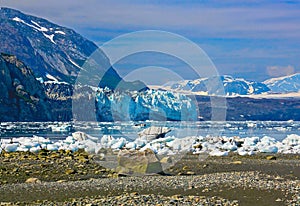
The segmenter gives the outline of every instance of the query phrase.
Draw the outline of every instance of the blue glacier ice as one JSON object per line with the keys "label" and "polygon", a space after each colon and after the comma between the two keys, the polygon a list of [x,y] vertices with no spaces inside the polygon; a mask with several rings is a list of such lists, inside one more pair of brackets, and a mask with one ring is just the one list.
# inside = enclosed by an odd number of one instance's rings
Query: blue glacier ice
{"label": "blue glacier ice", "polygon": [[163,120],[186,121],[190,121],[197,120],[197,106],[191,98],[185,95],[168,91],[152,90],[148,90],[139,92],[135,91],[128,92],[113,91],[107,88],[99,88],[96,94],[96,105],[97,121],[127,121],[131,120],[133,121],[156,120],[165,121]]}

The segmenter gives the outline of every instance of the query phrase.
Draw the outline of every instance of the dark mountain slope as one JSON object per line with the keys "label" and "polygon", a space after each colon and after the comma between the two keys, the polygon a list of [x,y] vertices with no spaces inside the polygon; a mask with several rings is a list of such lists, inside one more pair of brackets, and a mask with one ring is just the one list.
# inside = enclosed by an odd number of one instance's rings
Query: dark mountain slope
{"label": "dark mountain slope", "polygon": [[26,66],[14,56],[2,54],[0,54],[0,105],[1,103],[0,112],[0,121],[49,121],[54,119],[51,113],[51,107],[46,94],[44,91],[43,85],[38,81],[36,79],[31,69]]}

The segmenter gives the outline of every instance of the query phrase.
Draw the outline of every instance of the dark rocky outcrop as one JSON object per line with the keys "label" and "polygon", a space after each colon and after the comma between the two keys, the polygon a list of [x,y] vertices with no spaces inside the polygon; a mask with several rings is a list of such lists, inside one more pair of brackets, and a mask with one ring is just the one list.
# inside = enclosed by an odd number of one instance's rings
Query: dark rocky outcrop
{"label": "dark rocky outcrop", "polygon": [[0,100],[1,104],[0,111],[0,121],[47,121],[55,119],[51,113],[51,108],[47,96],[41,83],[37,81],[31,69],[26,66],[14,56],[2,54],[0,56]]}

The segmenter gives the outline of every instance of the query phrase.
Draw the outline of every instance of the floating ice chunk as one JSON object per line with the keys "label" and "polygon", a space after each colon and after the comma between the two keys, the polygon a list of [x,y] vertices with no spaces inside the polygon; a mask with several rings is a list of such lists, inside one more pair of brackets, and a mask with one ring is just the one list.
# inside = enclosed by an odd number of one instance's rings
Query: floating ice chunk
{"label": "floating ice chunk", "polygon": [[163,138],[155,139],[150,142],[152,143],[164,143],[173,141],[175,138],[176,137],[165,137]]}
{"label": "floating ice chunk", "polygon": [[237,153],[242,156],[248,155],[248,152],[243,148],[238,148]]}
{"label": "floating ice chunk", "polygon": [[94,142],[90,140],[86,140],[82,143],[85,145],[85,151],[89,153],[94,153],[92,154],[96,153],[96,148],[98,147],[97,143]]}
{"label": "floating ice chunk", "polygon": [[243,146],[251,146],[256,145],[259,141],[259,137],[247,137],[249,138],[245,138],[244,141]]}
{"label": "floating ice chunk", "polygon": [[13,144],[6,144],[4,148],[5,151],[8,152],[13,152],[17,151],[19,144],[15,143],[11,143]]}
{"label": "floating ice chunk", "polygon": [[252,128],[256,126],[256,124],[252,122],[247,122],[247,127]]}
{"label": "floating ice chunk", "polygon": [[242,148],[238,148],[237,151],[237,153],[242,156],[249,155],[254,155],[255,154],[253,150],[249,149],[251,150],[245,150],[247,149],[240,147]]}
{"label": "floating ice chunk", "polygon": [[268,146],[260,148],[259,147],[259,151],[263,153],[277,153],[278,151],[278,147],[274,146],[270,145],[272,146]]}
{"label": "floating ice chunk", "polygon": [[163,148],[159,150],[158,150],[157,154],[160,155],[174,155],[175,153],[171,150],[169,149],[171,148],[165,147]]}
{"label": "floating ice chunk", "polygon": [[270,144],[270,143],[274,143],[276,141],[275,138],[270,137],[268,136],[264,136],[260,141],[260,142]]}
{"label": "floating ice chunk", "polygon": [[182,152],[187,152],[192,150],[192,146],[195,141],[198,138],[194,136],[189,136],[184,138],[178,139],[179,138],[174,138],[174,140],[170,142],[167,142],[166,145],[174,149],[173,150],[173,151]]}
{"label": "floating ice chunk", "polygon": [[222,149],[227,150],[233,151],[237,150],[237,147],[235,143],[234,142],[230,143],[232,142],[227,142],[222,145]]}
{"label": "floating ice chunk", "polygon": [[96,142],[98,141],[98,138],[96,137],[94,137],[83,132],[78,131],[73,133],[72,132],[72,137],[77,141],[83,141],[88,139],[93,141]]}
{"label": "floating ice chunk", "polygon": [[137,139],[133,142],[136,144],[136,148],[140,148],[144,147],[147,143],[147,140],[141,139],[137,138],[139,139]]}
{"label": "floating ice chunk", "polygon": [[124,138],[120,138],[116,140],[118,141],[114,143],[111,147],[111,149],[119,149],[123,148],[126,144],[126,139]]}
{"label": "floating ice chunk", "polygon": [[72,144],[75,143],[75,138],[71,137],[73,136],[68,136],[64,141],[64,143],[68,144]]}
{"label": "floating ice chunk", "polygon": [[137,146],[138,145],[134,142],[130,142],[128,143],[124,146],[128,149],[130,149],[135,150]]}
{"label": "floating ice chunk", "polygon": [[155,145],[152,145],[149,143],[147,144],[139,150],[142,151],[144,151],[148,149],[152,150],[156,155],[158,151],[157,150],[154,146]]}
{"label": "floating ice chunk", "polygon": [[29,151],[33,153],[37,153],[42,149],[39,147],[32,147],[32,149],[31,147]]}
{"label": "floating ice chunk", "polygon": [[25,145],[19,145],[16,151],[21,152],[25,152],[29,151],[29,148],[24,146]]}
{"label": "floating ice chunk", "polygon": [[110,146],[111,144],[115,139],[113,136],[109,135],[103,135],[100,141],[102,146],[106,148]]}
{"label": "floating ice chunk", "polygon": [[214,150],[210,152],[209,155],[212,156],[228,156],[229,152],[227,151]]}
{"label": "floating ice chunk", "polygon": [[46,148],[47,150],[52,151],[58,151],[59,148],[58,145],[54,144],[48,144]]}
{"label": "floating ice chunk", "polygon": [[32,140],[34,142],[36,142],[40,144],[50,144],[51,142],[49,138],[40,137],[40,136],[33,135]]}
{"label": "floating ice chunk", "polygon": [[295,146],[300,145],[300,136],[295,134],[291,134],[287,136],[282,142],[284,144],[291,146]]}

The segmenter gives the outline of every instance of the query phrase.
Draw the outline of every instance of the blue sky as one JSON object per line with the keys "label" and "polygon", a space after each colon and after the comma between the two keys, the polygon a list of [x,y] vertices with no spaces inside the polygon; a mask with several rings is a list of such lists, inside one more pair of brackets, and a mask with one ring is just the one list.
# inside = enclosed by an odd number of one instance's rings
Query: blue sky
{"label": "blue sky", "polygon": [[[228,74],[238,77],[261,81],[268,78],[300,72],[300,1],[291,0],[287,1],[261,0],[240,1],[236,0],[218,1],[214,0],[162,1],[137,1],[133,0],[129,1],[69,0],[60,1],[56,0],[49,1],[31,0],[22,1],[8,0],[0,0],[0,5],[15,8],[27,13],[46,18],[58,24],[72,28],[84,36],[100,45],[105,42],[125,33],[141,30],[152,29],[173,32],[189,39],[196,43],[205,51],[215,64],[220,74]],[[119,67],[123,69],[130,69],[131,65],[139,66],[134,57],[119,63]],[[146,66],[153,56],[141,55],[138,59],[144,58],[142,66]],[[175,67],[180,67],[184,64],[173,61]],[[167,64],[159,66],[168,66],[170,62]],[[157,57],[161,60],[165,58]]]}

